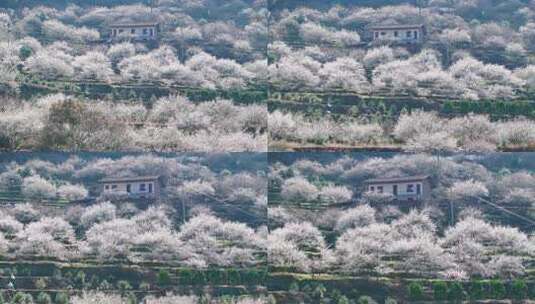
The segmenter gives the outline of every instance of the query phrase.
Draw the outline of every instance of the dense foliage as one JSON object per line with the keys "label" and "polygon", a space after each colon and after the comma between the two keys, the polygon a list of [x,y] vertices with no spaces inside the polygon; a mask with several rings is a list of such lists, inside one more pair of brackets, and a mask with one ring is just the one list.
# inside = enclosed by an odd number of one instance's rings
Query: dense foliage
{"label": "dense foliage", "polygon": [[262,151],[266,150],[267,110],[263,105],[251,105],[245,106],[235,105],[229,100],[218,100],[196,104],[181,96],[164,97],[156,100],[150,109],[141,102],[126,102],[86,101],[60,94],[39,98],[33,102],[25,102],[18,100],[6,100],[3,106],[3,112],[0,116],[0,148],[12,150],[25,149],[47,149],[109,151],[117,150],[146,151]]}
{"label": "dense foliage", "polygon": [[[520,219],[505,220],[509,214],[502,214],[502,224],[490,224],[489,219],[496,219],[496,207],[483,204],[487,199],[514,213],[529,214],[535,203],[531,198],[535,189],[535,177],[527,171],[510,172],[504,168],[498,173],[466,157],[455,157],[439,159],[426,155],[400,156],[389,157],[366,157],[362,159],[344,157],[330,161],[314,161],[302,158],[285,165],[281,163],[272,163],[270,177],[270,208],[269,212],[271,231],[268,237],[268,256],[270,265],[276,268],[289,269],[304,272],[326,272],[354,274],[371,273],[377,275],[413,274],[419,277],[440,277],[446,279],[490,278],[499,277],[507,279],[520,277],[526,274],[526,267],[534,259],[535,250],[533,239],[517,228],[508,227],[513,224],[522,227]],[[365,183],[366,179],[417,175],[430,175],[432,185],[432,198],[424,203],[426,208],[407,211],[391,197],[366,194]],[[340,202],[355,201],[356,205],[336,207],[336,202],[318,195],[326,186],[332,188],[334,184],[340,193],[347,192],[352,194]],[[454,219],[443,209],[444,203],[453,204]]]}

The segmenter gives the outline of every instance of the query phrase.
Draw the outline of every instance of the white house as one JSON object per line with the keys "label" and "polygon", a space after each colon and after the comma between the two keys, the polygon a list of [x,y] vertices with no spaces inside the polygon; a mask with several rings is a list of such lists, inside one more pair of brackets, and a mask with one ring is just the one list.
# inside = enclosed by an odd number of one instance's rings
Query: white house
{"label": "white house", "polygon": [[132,39],[137,41],[150,40],[155,40],[158,38],[159,30],[159,23],[155,22],[147,22],[143,23],[116,23],[110,25],[110,35],[111,39],[127,38]]}
{"label": "white house", "polygon": [[100,182],[103,194],[123,194],[135,198],[151,198],[156,199],[160,197],[160,188],[161,188],[159,176],[140,176],[138,177],[113,177],[102,179]]}
{"label": "white house", "polygon": [[408,177],[384,178],[366,180],[367,191],[371,193],[380,193],[391,194],[399,201],[416,201],[427,200],[431,194],[431,185],[429,180],[429,176],[412,176]]}
{"label": "white house", "polygon": [[372,34],[373,40],[375,42],[382,42],[380,41],[408,44],[418,44],[423,42],[427,33],[425,25],[421,24],[411,24],[407,25],[381,25],[369,27]]}

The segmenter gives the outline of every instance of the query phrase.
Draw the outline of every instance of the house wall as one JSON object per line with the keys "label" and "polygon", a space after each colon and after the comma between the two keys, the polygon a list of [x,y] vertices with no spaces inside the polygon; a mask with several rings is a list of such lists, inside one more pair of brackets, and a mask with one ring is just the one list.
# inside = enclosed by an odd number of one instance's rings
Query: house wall
{"label": "house wall", "polygon": [[[387,193],[394,194],[394,185],[397,185],[398,189],[397,195],[399,200],[406,200],[412,197],[414,200],[417,196],[417,185],[420,185],[421,189],[421,194],[419,199],[428,199],[430,196],[430,186],[429,182],[425,181],[416,181],[414,182],[407,182],[385,183],[372,183],[367,186],[367,191],[371,192],[380,193],[378,187],[383,187],[383,193]],[[408,185],[412,185],[413,192],[408,192]]]}
{"label": "house wall", "polygon": [[[157,37],[158,33],[156,27],[152,26],[152,27],[148,26],[146,27],[122,27],[112,28],[111,31],[111,35],[112,37],[116,37],[124,35],[130,35],[139,38],[149,39],[153,39]],[[152,37],[151,34],[151,29],[152,31]]]}
{"label": "house wall", "polygon": [[[152,181],[144,181],[140,182],[136,181],[137,182],[131,182],[109,183],[103,183],[103,192],[109,193],[118,192],[127,193],[127,186],[130,185],[131,189],[130,194],[135,195],[160,196],[160,187],[158,182]],[[153,185],[152,186],[152,193],[149,192],[149,184]],[[145,189],[143,191],[141,188],[142,183],[145,185]],[[116,188],[111,188],[116,185]],[[108,186],[108,189],[105,188]]]}
{"label": "house wall", "polygon": [[[420,42],[423,40],[423,32],[421,28],[414,28],[412,29],[397,29],[373,30],[373,40],[379,41],[383,40],[388,41],[411,42],[409,41]],[[417,38],[413,37],[415,32],[417,33]],[[407,32],[410,32],[410,37],[407,36]],[[395,35],[397,31],[397,36]]]}

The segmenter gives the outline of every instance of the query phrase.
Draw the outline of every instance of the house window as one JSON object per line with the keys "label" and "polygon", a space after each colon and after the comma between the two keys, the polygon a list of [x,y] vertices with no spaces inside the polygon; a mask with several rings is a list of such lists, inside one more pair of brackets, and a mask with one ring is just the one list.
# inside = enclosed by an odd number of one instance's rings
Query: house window
{"label": "house window", "polygon": [[115,29],[112,30],[112,35],[115,36],[117,36],[117,30]]}
{"label": "house window", "polygon": [[393,193],[396,197],[398,194],[398,185],[393,185]]}
{"label": "house window", "polygon": [[148,31],[147,27],[146,29],[145,27],[143,30],[143,35],[147,35]]}
{"label": "house window", "polygon": [[397,37],[399,36],[399,32],[398,31],[394,31],[394,36]]}
{"label": "house window", "polygon": [[414,39],[418,39],[418,31],[414,31]]}
{"label": "house window", "polygon": [[417,195],[421,195],[421,185],[419,184],[417,184],[417,190],[416,188],[417,194]]}
{"label": "house window", "polygon": [[413,184],[409,184],[408,183],[406,192],[409,193],[413,193],[414,191],[414,186]]}
{"label": "house window", "polygon": [[408,31],[407,30],[406,35],[407,38],[411,38],[412,36],[412,31]]}
{"label": "house window", "polygon": [[144,192],[146,191],[146,184],[143,183],[139,185],[139,191]]}
{"label": "house window", "polygon": [[383,193],[383,186],[379,186],[377,187],[378,193]]}
{"label": "house window", "polygon": [[105,190],[109,190],[109,185],[105,185]]}
{"label": "house window", "polygon": [[386,32],[381,32],[381,36],[385,36],[386,34]]}
{"label": "house window", "polygon": [[119,29],[119,34],[123,33],[125,31],[123,29]]}
{"label": "house window", "polygon": [[131,193],[131,184],[127,184],[126,189],[127,193]]}
{"label": "house window", "polygon": [[131,29],[131,34],[135,34],[136,32],[136,30],[135,29]]}
{"label": "house window", "polygon": [[148,191],[150,193],[154,192],[153,191],[153,185],[154,184],[150,183],[147,185],[149,186]]}
{"label": "house window", "polygon": [[373,192],[375,191],[375,187],[374,186],[370,186],[370,191]]}
{"label": "house window", "polygon": [[112,185],[111,188],[113,190],[115,190],[119,187],[116,185]]}
{"label": "house window", "polygon": [[150,28],[152,29],[149,29],[149,34],[150,36],[154,36],[154,29]]}
{"label": "house window", "polygon": [[373,33],[375,34],[375,38],[379,38],[379,32],[378,32]]}

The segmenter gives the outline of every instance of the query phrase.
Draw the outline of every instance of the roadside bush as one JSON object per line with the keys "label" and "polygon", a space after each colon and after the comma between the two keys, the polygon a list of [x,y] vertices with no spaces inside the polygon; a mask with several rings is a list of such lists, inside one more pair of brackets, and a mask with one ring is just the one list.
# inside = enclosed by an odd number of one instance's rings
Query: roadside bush
{"label": "roadside bush", "polygon": [[393,298],[389,297],[385,300],[384,304],[397,304],[397,301]]}
{"label": "roadside bush", "polygon": [[374,299],[369,296],[362,296],[358,298],[357,304],[378,304]]}
{"label": "roadside bush", "polygon": [[434,282],[433,285],[434,299],[437,300],[445,300],[447,299],[448,289],[446,282],[440,281],[436,282]]}
{"label": "roadside bush", "polygon": [[453,282],[449,287],[448,294],[448,299],[454,301],[456,301],[461,300],[465,298],[465,292],[461,283],[457,282]]}
{"label": "roadside bush", "polygon": [[408,294],[410,299],[413,300],[420,300],[423,298],[424,290],[422,285],[418,282],[413,282],[409,284],[408,289]]}
{"label": "roadside bush", "polygon": [[[350,304],[350,303],[349,299],[345,296],[343,296],[339,298],[337,302],[337,304]],[[359,304],[361,304],[360,299],[359,300]]]}
{"label": "roadside bush", "polygon": [[158,273],[157,278],[158,284],[161,286],[165,286],[171,283],[170,273],[167,270],[163,269],[161,269]]}
{"label": "roadside bush", "polygon": [[484,298],[487,284],[481,281],[475,281],[471,284],[470,289],[470,299],[475,300],[482,299]]}
{"label": "roadside bush", "polygon": [[42,292],[38,294],[36,301],[39,304],[52,304],[52,300],[49,294]]}
{"label": "roadside bush", "polygon": [[511,293],[513,297],[514,298],[518,300],[524,299],[528,297],[528,287],[525,281],[521,279],[516,279],[513,283],[511,287]]}
{"label": "roadside bush", "polygon": [[503,299],[506,295],[506,289],[504,283],[499,280],[492,280],[490,283],[490,287],[491,293],[490,293],[493,299]]}
{"label": "roadside bush", "polygon": [[14,304],[33,304],[34,302],[34,301],[33,297],[29,294],[21,292],[17,292],[13,297],[11,302]]}
{"label": "roadside bush", "polygon": [[63,292],[60,292],[56,294],[54,302],[56,303],[54,304],[69,304],[69,298],[67,294]]}

